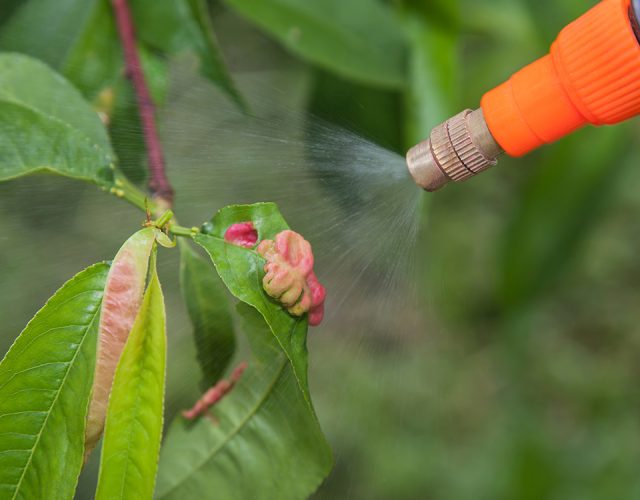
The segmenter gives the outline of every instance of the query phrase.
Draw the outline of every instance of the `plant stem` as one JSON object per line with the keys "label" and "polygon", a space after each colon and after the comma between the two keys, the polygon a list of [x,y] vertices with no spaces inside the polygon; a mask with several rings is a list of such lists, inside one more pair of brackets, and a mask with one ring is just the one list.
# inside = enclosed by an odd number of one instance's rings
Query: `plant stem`
{"label": "plant stem", "polygon": [[155,222],[156,227],[160,228],[161,229],[172,219],[174,214],[171,210],[166,210]]}
{"label": "plant stem", "polygon": [[176,236],[188,237],[190,238],[199,232],[199,228],[189,228],[175,224],[171,224],[169,227],[169,232]]}
{"label": "plant stem", "polygon": [[136,186],[129,181],[124,175],[120,174],[115,178],[115,187],[111,188],[111,193],[127,201],[143,211],[149,210],[152,214],[157,211],[157,207],[153,201],[148,200],[148,196]]}
{"label": "plant stem", "polygon": [[131,81],[135,92],[138,105],[138,110],[142,125],[147,153],[149,173],[149,188],[154,198],[162,200],[161,204],[171,207],[173,200],[173,190],[167,177],[165,169],[165,162],[155,120],[155,107],[146,82],[137,50],[134,24],[127,0],[111,0],[121,43],[123,47],[127,76]]}

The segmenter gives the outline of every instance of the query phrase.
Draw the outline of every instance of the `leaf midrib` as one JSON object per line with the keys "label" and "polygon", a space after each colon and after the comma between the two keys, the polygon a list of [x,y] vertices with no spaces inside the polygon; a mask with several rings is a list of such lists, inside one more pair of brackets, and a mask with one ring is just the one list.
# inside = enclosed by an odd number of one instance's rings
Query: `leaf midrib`
{"label": "leaf midrib", "polygon": [[[123,366],[122,361],[130,348],[135,347],[141,352],[135,356],[140,361],[132,364],[136,369],[136,375],[129,374],[125,382],[129,382],[133,378],[142,379],[145,372],[154,370],[148,370],[148,364],[151,363],[149,349],[153,350],[154,338],[152,333],[153,327],[152,308],[156,299],[153,295],[161,292],[157,276],[154,272],[146,291],[142,304],[126,343],[114,376],[114,387],[115,385],[115,377],[118,377]],[[131,459],[131,446],[134,441],[132,437],[135,433],[134,426],[130,423],[141,423],[140,412],[143,389],[143,383],[135,384],[134,402],[131,406],[136,410],[130,412],[131,416],[116,422],[121,425],[121,421],[127,421],[128,427],[125,451],[118,451],[116,446],[116,452],[107,449],[106,444],[103,444],[101,459],[102,464],[99,476],[97,498],[102,493],[104,478],[103,473],[107,461],[113,457],[124,453],[123,471],[119,479],[120,487],[120,493],[118,498],[125,498],[125,491],[127,484],[127,478],[131,464],[140,469],[140,462]],[[112,388],[108,403],[109,407],[104,434],[107,439],[107,432],[111,436],[113,423],[110,418],[114,410],[111,405],[114,393]],[[136,340],[134,333],[139,333],[141,338],[138,346],[133,346],[131,341]],[[143,424],[141,428],[149,435],[148,431]],[[121,441],[120,436],[116,436],[118,443]],[[120,411],[112,415],[119,415]],[[137,327],[138,331],[133,332]]]}
{"label": "leaf midrib", "polygon": [[181,485],[192,475],[204,466],[209,461],[236,436],[257,413],[265,403],[272,392],[275,386],[282,375],[287,364],[288,360],[285,355],[282,360],[281,365],[276,372],[273,379],[261,397],[247,414],[229,434],[225,438],[218,446],[212,449],[210,453],[194,467],[188,475],[178,482],[161,497],[162,498],[167,496]]}
{"label": "leaf midrib", "polygon": [[[127,443],[124,473],[122,475],[120,498],[125,498],[125,490],[127,482],[127,477],[129,470],[129,464],[136,463],[131,456],[131,445],[133,441],[134,429],[134,425],[129,425],[129,430]],[[139,423],[141,394],[142,383],[138,383],[136,387],[135,402],[133,406],[135,409],[135,415],[132,414],[129,423],[135,422]],[[149,320],[148,311],[145,310],[144,326],[142,337],[141,350],[143,350],[147,344],[148,324]],[[142,362],[138,364],[138,376],[142,379],[142,373],[146,372],[149,356],[142,355]],[[146,430],[143,424],[141,427]],[[151,303],[151,297],[148,302]]]}
{"label": "leaf midrib", "polygon": [[[238,296],[228,287],[233,296],[257,310],[262,317],[284,354],[291,364],[293,374],[296,379],[298,386],[309,409],[313,412],[313,407],[307,393],[297,372],[296,366],[290,353],[274,330],[271,324],[266,318],[260,310],[257,305]],[[235,245],[217,236],[206,234],[199,237],[205,241],[209,239],[222,244],[224,249],[224,256],[229,268],[229,272],[233,275],[235,280],[238,281],[234,266],[230,265],[230,260],[227,254],[227,249],[231,247],[251,254],[263,260],[263,257],[254,250]],[[217,271],[217,266],[214,258],[206,245],[202,245],[196,239],[196,243],[200,244],[205,250]],[[262,307],[266,309],[271,304],[266,297],[264,291],[260,296]],[[256,289],[263,290],[262,284],[256,273],[257,284],[256,282]],[[297,317],[291,329],[293,332],[302,319]]]}
{"label": "leaf midrib", "polygon": [[[225,438],[202,459],[190,472],[163,494],[161,498],[165,498],[179,487],[208,462],[236,436],[257,413],[270,396],[275,386],[282,375],[288,363],[296,380],[297,386],[301,393],[308,409],[313,414],[313,410],[304,390],[303,390],[301,381],[298,376],[292,359],[279,338],[275,333],[271,325],[255,305],[231,293],[243,302],[256,309],[262,319],[280,347],[281,364],[275,373],[273,379],[253,408],[246,415]],[[262,258],[258,253],[250,249],[235,246],[227,242],[223,239],[212,235],[206,235],[209,239],[223,244],[225,260],[229,263],[230,261],[226,252],[228,248],[232,246]],[[257,284],[256,285],[257,289],[262,290],[262,285],[256,273]],[[205,245],[204,247],[207,252],[215,267],[215,260]],[[232,266],[228,266],[231,273],[237,280],[237,274]],[[295,330],[300,320],[299,319],[291,326],[292,331]],[[263,295],[262,299],[264,308],[265,298]]]}

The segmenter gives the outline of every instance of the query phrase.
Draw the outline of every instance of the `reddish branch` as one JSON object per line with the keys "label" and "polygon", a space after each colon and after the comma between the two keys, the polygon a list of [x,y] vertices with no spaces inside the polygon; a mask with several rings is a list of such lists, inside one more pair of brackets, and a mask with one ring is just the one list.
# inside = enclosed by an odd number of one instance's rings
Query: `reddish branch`
{"label": "reddish branch", "polygon": [[124,53],[127,77],[131,80],[136,96],[139,114],[142,124],[148,159],[148,165],[150,174],[149,187],[153,195],[171,205],[173,198],[173,190],[166,175],[164,157],[155,120],[155,107],[147,85],[136,46],[136,39],[133,19],[127,0],[112,0],[113,9],[115,14],[119,35]]}

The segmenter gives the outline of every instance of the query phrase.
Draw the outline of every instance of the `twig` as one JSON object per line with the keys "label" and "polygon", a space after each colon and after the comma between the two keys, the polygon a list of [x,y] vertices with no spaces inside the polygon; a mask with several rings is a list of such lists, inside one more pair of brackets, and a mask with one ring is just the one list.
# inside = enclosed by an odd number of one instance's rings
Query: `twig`
{"label": "twig", "polygon": [[155,120],[155,107],[148,88],[137,51],[134,24],[127,0],[111,0],[116,19],[120,40],[123,47],[127,76],[131,81],[135,92],[138,105],[138,110],[142,125],[147,153],[150,176],[149,181],[149,188],[156,199],[171,207],[173,199],[173,190],[167,177],[165,169],[165,162]]}

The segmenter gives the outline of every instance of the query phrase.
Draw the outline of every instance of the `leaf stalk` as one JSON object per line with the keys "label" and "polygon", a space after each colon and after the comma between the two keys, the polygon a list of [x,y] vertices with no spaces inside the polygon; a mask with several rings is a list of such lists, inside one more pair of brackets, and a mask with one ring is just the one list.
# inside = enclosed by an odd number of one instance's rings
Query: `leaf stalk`
{"label": "leaf stalk", "polygon": [[185,237],[191,238],[200,232],[200,231],[197,227],[193,227],[189,228],[175,224],[171,224],[169,227],[169,232],[176,236]]}

